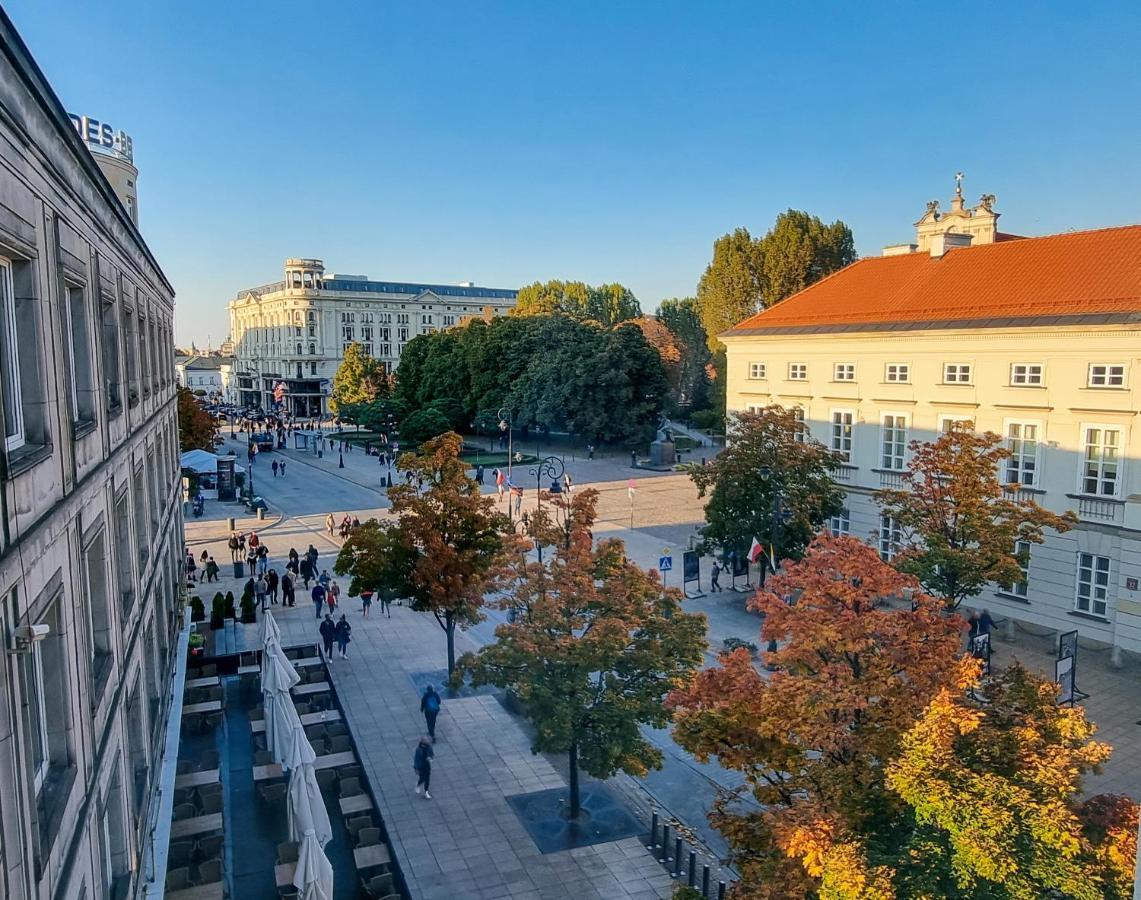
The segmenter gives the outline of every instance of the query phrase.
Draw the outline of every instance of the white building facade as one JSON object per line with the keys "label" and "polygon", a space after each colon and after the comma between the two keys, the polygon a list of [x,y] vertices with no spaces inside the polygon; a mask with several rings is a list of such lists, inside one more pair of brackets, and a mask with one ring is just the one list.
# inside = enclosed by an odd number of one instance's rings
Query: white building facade
{"label": "white building facade", "polygon": [[213,402],[232,403],[236,402],[236,396],[234,376],[235,360],[231,357],[216,355],[199,355],[176,361],[175,368],[179,384],[202,396]]}
{"label": "white building facade", "polygon": [[146,879],[147,847],[158,810],[157,784],[172,693],[182,542],[173,346],[173,289],[8,18],[0,15],[0,194],[0,416],[5,424],[0,459],[0,896],[17,899],[126,897]]}
{"label": "white building facade", "polygon": [[516,291],[471,285],[437,285],[373,281],[364,276],[326,275],[321,259],[293,258],[285,262],[285,280],[242,291],[229,305],[231,337],[237,359],[237,394],[239,404],[269,408],[278,382],[284,384],[286,413],[297,417],[325,414],[331,381],[349,344],[358,343],[391,372],[396,368],[403,348],[412,337],[457,325],[476,316],[491,317],[505,314],[515,305]]}
{"label": "white building facade", "polygon": [[1003,473],[1013,495],[1032,499],[1057,512],[1073,510],[1080,522],[1064,535],[1049,532],[1044,545],[1032,545],[1024,583],[992,587],[973,603],[999,616],[1063,632],[1077,630],[1083,638],[1122,652],[1141,653],[1141,410],[1141,226],[1022,239],[997,232],[991,196],[971,211],[959,196],[945,217],[932,205],[918,224],[917,242],[856,263],[721,335],[728,348],[728,409],[744,410],[774,403],[802,409],[809,434],[848,459],[835,476],[847,492],[847,509],[831,523],[833,530],[873,541],[889,559],[900,537],[898,526],[882,515],[872,495],[881,488],[898,487],[909,457],[908,442],[934,440],[953,421],[969,421],[976,430],[1001,434],[1012,452]]}

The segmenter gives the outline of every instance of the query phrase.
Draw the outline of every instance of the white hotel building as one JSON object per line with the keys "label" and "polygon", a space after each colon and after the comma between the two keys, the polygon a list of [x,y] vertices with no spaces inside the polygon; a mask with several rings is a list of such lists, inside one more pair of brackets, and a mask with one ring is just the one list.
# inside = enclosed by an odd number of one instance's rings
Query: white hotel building
{"label": "white hotel building", "polygon": [[458,325],[476,316],[489,317],[506,314],[515,304],[516,290],[478,287],[472,284],[442,285],[373,281],[365,276],[326,274],[320,259],[291,258],[285,261],[285,280],[243,291],[229,304],[231,337],[235,348],[238,403],[269,408],[276,383],[285,383],[287,412],[298,417],[325,414],[331,381],[350,343],[360,343],[368,353],[394,372],[405,344],[415,336]]}
{"label": "white hotel building", "polygon": [[916,243],[888,248],[882,257],[862,259],[721,335],[728,349],[728,408],[738,411],[774,403],[802,409],[811,435],[848,458],[836,477],[847,490],[848,504],[832,529],[876,542],[885,558],[892,556],[899,529],[877,509],[874,491],[900,485],[911,439],[932,440],[953,420],[970,420],[976,429],[1004,435],[1013,453],[1003,474],[1018,492],[1055,511],[1074,510],[1080,522],[1065,535],[1049,532],[1045,544],[1032,546],[1025,584],[1005,588],[995,585],[974,601],[996,615],[1062,632],[1077,629],[1083,639],[1112,647],[1115,660],[1123,650],[1141,654],[1141,350],[1141,225],[1026,239],[998,232],[992,196],[968,209],[957,192],[950,211],[941,215],[933,202],[917,224]]}

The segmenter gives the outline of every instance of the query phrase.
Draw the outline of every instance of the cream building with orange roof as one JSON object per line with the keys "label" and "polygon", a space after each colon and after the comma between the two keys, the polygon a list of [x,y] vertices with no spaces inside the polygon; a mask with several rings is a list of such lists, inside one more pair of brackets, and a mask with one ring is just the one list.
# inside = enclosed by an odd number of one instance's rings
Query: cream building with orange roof
{"label": "cream building with orange roof", "polygon": [[1110,647],[1117,662],[1123,650],[1141,654],[1141,407],[1141,225],[1024,239],[998,231],[993,195],[968,209],[959,189],[946,215],[933,202],[916,225],[916,242],[887,248],[884,256],[863,259],[720,335],[727,347],[727,406],[740,411],[775,403],[803,409],[808,433],[848,458],[835,477],[847,489],[847,507],[831,528],[876,542],[884,558],[892,557],[901,534],[895,522],[881,515],[872,495],[881,488],[900,486],[911,440],[929,441],[957,419],[1003,435],[1013,453],[1004,474],[1013,491],[1056,511],[1073,510],[1080,520],[1073,530],[1031,548],[1025,583],[987,590],[974,601],[995,615],[1062,632],[1077,630],[1083,640]]}

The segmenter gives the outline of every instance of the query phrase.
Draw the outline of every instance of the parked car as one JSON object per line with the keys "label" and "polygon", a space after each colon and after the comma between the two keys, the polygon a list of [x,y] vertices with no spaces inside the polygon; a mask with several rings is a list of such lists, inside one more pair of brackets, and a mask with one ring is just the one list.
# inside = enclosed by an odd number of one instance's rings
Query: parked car
{"label": "parked car", "polygon": [[275,441],[273,435],[267,432],[259,432],[251,435],[251,439],[256,445],[259,452],[263,452],[272,451],[275,447]]}

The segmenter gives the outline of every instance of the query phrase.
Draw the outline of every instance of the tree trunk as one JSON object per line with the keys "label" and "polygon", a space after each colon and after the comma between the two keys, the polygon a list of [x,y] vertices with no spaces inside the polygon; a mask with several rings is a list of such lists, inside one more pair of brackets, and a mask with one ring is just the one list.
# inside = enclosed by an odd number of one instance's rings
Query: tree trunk
{"label": "tree trunk", "polygon": [[578,818],[581,812],[578,765],[578,751],[577,742],[572,742],[569,751],[569,793],[570,797],[569,818],[573,820]]}
{"label": "tree trunk", "polygon": [[454,641],[455,631],[455,623],[454,619],[450,613],[445,613],[445,629],[447,641],[447,662],[448,676],[450,678],[455,668],[455,645]]}

